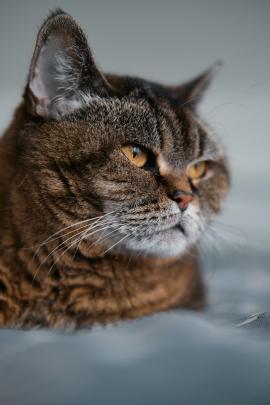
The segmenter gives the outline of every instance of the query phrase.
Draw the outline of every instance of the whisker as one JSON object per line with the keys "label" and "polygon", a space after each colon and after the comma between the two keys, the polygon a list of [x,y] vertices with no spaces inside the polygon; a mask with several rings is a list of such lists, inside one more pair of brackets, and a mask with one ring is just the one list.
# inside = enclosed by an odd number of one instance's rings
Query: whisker
{"label": "whisker", "polygon": [[124,237],[114,244],[104,252],[102,254],[103,256],[114,247],[117,245],[125,239],[131,235],[126,234]]}
{"label": "whisker", "polygon": [[[212,228],[211,231],[220,237],[224,241],[228,243],[234,243],[240,249],[245,249],[249,248],[265,253],[269,253],[269,249],[266,245],[255,243],[249,240],[247,235],[246,235],[241,238],[241,235],[234,235],[233,233],[228,232],[230,236],[223,235],[225,234],[218,233],[216,229]],[[236,238],[232,239],[232,235],[234,237],[236,236]]]}
{"label": "whisker", "polygon": [[42,261],[39,265],[34,275],[32,281],[32,285],[40,269],[52,255],[53,253],[59,249],[61,249],[61,246],[65,245],[68,241],[76,237],[81,234],[81,231],[78,232],[78,233],[70,237],[55,247]]}
{"label": "whisker", "polygon": [[[78,244],[77,243],[81,241],[81,237],[80,233],[78,238],[78,233],[77,235],[77,239],[70,244],[61,254],[58,258],[55,259],[53,264],[50,268],[47,274],[50,274],[51,271],[55,265],[65,253],[69,250],[74,246]],[[102,230],[107,229],[111,226],[109,225],[105,225],[107,226],[103,227],[104,224],[99,224],[95,227],[102,226],[100,229],[96,229],[96,230],[88,234],[87,233],[87,238],[88,237]]]}
{"label": "whisker", "polygon": [[[80,245],[84,239],[85,239],[89,236],[88,233],[89,229],[84,232],[83,233],[78,243],[78,245],[75,251],[73,258],[75,258],[76,255],[80,246]],[[118,221],[114,220],[110,221],[112,222],[108,222],[108,226],[105,229],[105,230],[109,228],[114,224],[120,225]],[[101,236],[97,239],[98,240],[94,242],[88,247],[91,247],[95,245],[100,242],[100,240]],[[103,241],[103,239],[106,239],[107,236],[105,236],[105,238],[102,238],[101,241]],[[115,232],[119,229],[117,229],[113,231],[110,233]]]}
{"label": "whisker", "polygon": [[211,119],[211,115],[214,111],[215,112],[221,108],[229,106],[240,107],[246,112],[250,113],[250,112],[249,108],[245,105],[241,103],[236,101],[237,102],[226,101],[228,102],[224,102],[217,105],[210,110],[205,113],[205,118],[206,120]]}
{"label": "whisker", "polygon": [[[39,270],[43,265],[49,258],[49,257],[53,255],[56,251],[61,249],[61,247],[66,245],[68,241],[70,241],[75,238],[82,234],[82,230],[80,229],[77,233],[68,238],[63,241],[52,250],[45,258],[40,264],[37,270],[34,275],[32,282],[34,281],[39,271]],[[101,223],[97,223],[91,224],[90,229],[88,226],[88,230],[93,229],[100,226],[104,226],[104,221],[99,222]],[[77,240],[76,238],[76,242],[77,244]]]}
{"label": "whisker", "polygon": [[[66,227],[62,228],[53,234],[51,235],[46,239],[38,245],[37,248],[38,248],[46,244],[52,240],[54,240],[53,237],[70,228],[73,227],[77,226],[83,223],[88,222],[99,217],[94,217],[96,218],[91,218],[81,221],[74,223]],[[23,248],[24,250],[29,249],[27,250],[32,249],[37,246],[31,246],[32,247],[25,247]]]}
{"label": "whisker", "polygon": [[[34,261],[34,260],[42,246],[43,246],[55,240],[65,236],[73,232],[73,230],[72,230],[67,233],[63,235],[61,233],[70,228],[73,227],[86,223],[84,226],[85,226],[85,229],[91,221],[95,220],[93,224],[94,224],[107,216],[117,211],[118,210],[115,210],[108,213],[96,217],[90,218],[86,220],[80,221],[63,228],[56,232],[39,245],[33,256],[32,261]],[[60,235],[56,237],[55,238],[56,235]]]}
{"label": "whisker", "polygon": [[[114,233],[119,232],[119,229],[123,228],[122,227],[122,226],[118,227],[116,228],[118,229],[115,229],[108,233],[103,236],[102,235],[94,242],[90,245],[91,247],[96,245],[97,244],[102,242],[110,235]],[[116,221],[117,225],[121,225],[117,222]],[[108,227],[109,228],[111,228],[110,224]],[[86,236],[87,238],[87,235]]]}

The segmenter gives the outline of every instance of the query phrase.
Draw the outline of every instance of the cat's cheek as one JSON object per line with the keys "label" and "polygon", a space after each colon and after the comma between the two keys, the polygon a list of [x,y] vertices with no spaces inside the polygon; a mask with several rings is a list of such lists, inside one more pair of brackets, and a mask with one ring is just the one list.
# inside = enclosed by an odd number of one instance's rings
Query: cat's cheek
{"label": "cat's cheek", "polygon": [[223,175],[213,177],[210,182],[206,182],[203,186],[201,190],[201,196],[203,211],[208,213],[208,216],[215,216],[219,214],[223,206],[225,197],[226,197],[228,188],[227,187],[227,181],[225,177],[222,179]]}

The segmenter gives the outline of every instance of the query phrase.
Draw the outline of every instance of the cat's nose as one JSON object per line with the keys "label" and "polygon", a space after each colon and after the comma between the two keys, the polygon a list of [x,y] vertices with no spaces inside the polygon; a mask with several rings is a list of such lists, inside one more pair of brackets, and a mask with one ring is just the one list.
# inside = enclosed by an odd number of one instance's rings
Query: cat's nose
{"label": "cat's nose", "polygon": [[180,191],[182,190],[178,190],[173,193],[172,192],[171,198],[178,203],[179,206],[183,211],[187,209],[189,204],[193,199],[193,194],[188,192]]}

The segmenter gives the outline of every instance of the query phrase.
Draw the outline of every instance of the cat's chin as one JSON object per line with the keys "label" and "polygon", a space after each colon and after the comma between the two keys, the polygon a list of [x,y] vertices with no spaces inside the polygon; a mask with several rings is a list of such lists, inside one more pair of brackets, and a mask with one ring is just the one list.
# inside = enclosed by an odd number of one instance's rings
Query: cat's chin
{"label": "cat's chin", "polygon": [[186,251],[189,244],[188,239],[180,228],[175,227],[163,232],[158,232],[149,236],[140,239],[134,238],[129,239],[124,243],[124,247],[128,250],[139,253],[146,256],[167,257],[171,257],[180,255]]}

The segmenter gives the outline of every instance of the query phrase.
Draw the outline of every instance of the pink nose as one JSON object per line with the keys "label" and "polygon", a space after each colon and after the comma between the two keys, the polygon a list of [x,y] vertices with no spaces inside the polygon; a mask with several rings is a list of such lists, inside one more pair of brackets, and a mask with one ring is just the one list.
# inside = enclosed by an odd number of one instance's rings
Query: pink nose
{"label": "pink nose", "polygon": [[178,190],[179,191],[174,192],[172,196],[172,199],[176,201],[179,205],[181,209],[182,210],[186,210],[189,204],[193,199],[193,194],[191,193],[189,193]]}

